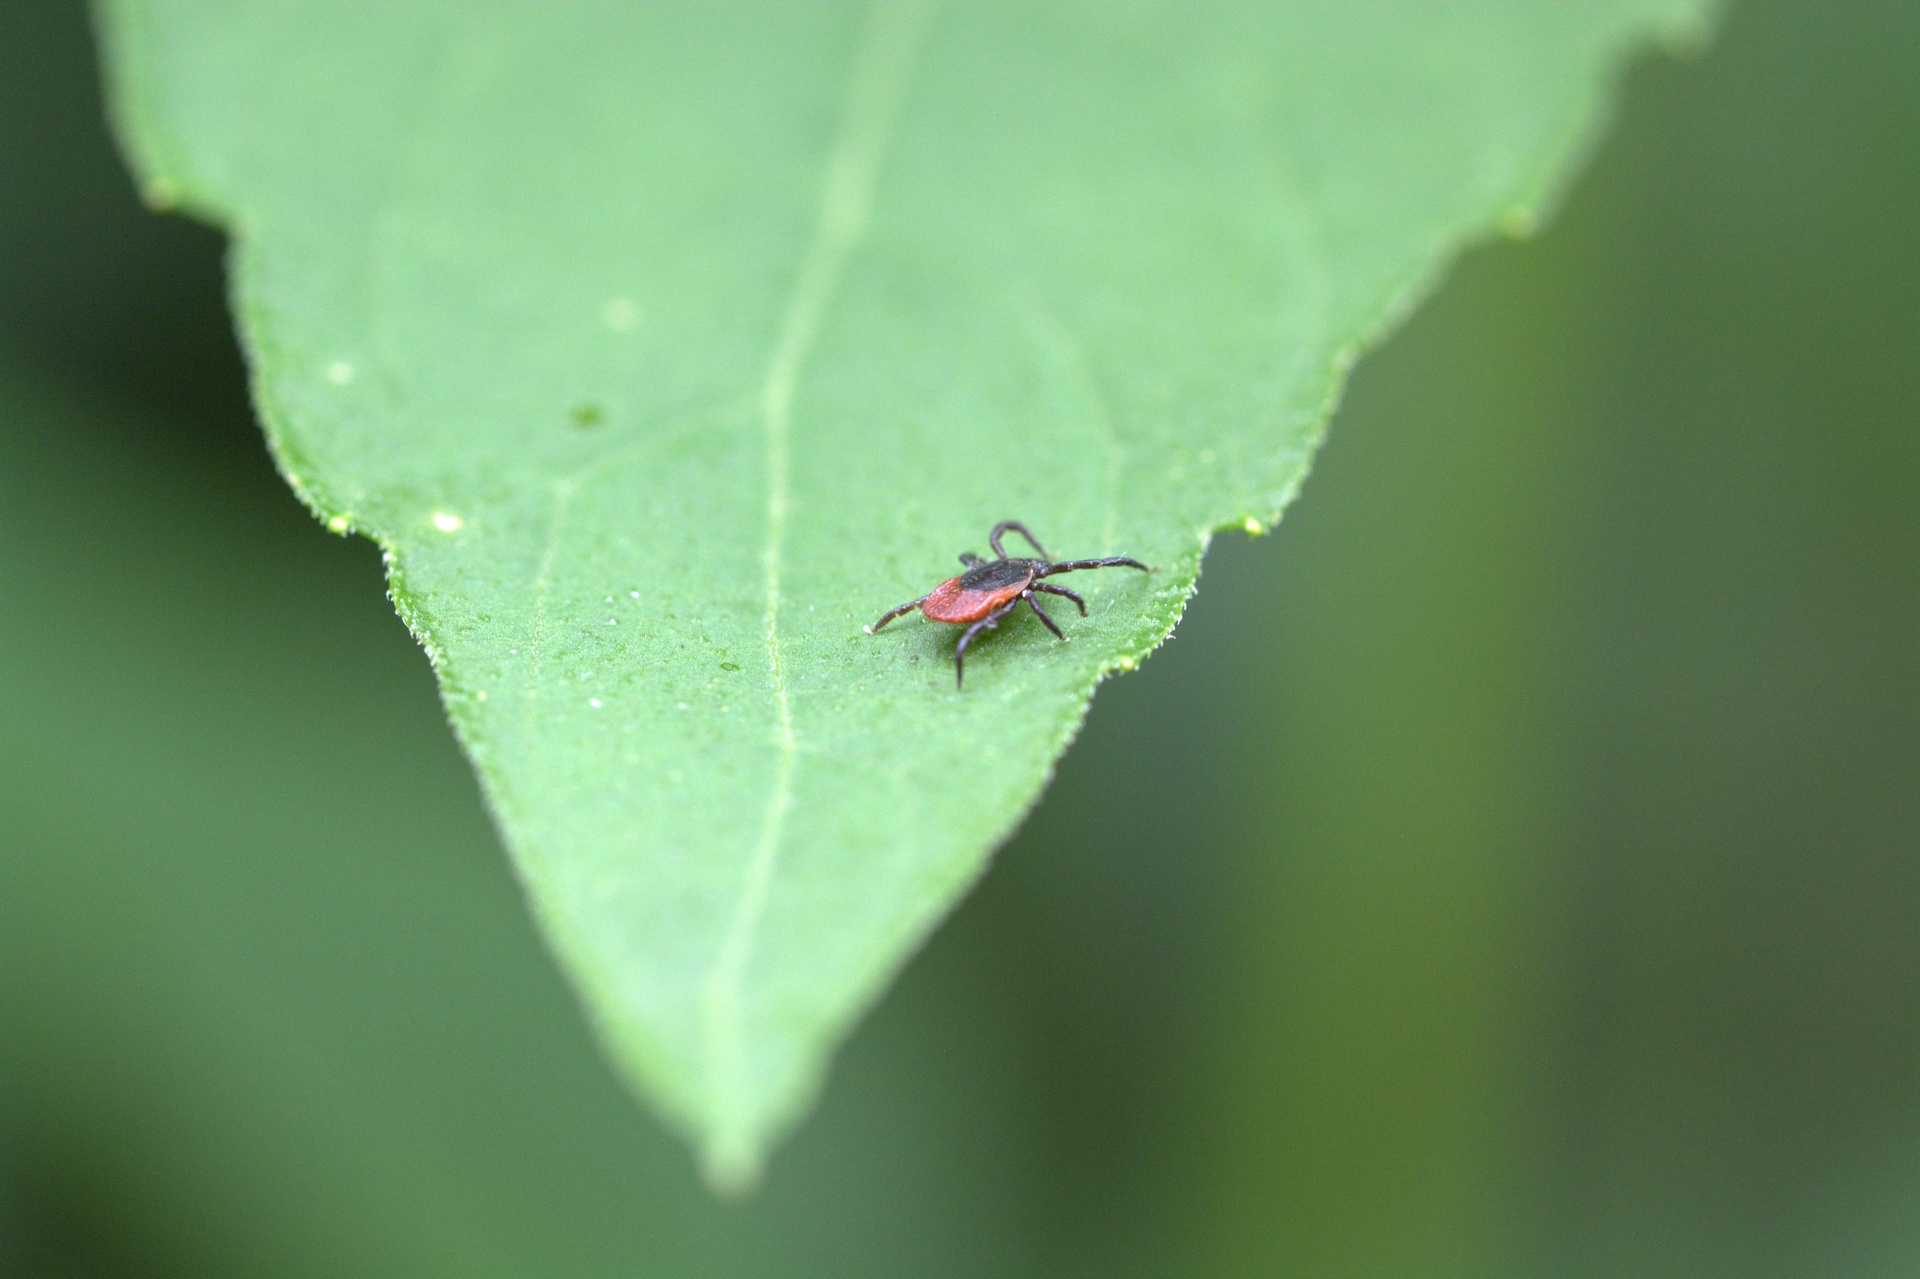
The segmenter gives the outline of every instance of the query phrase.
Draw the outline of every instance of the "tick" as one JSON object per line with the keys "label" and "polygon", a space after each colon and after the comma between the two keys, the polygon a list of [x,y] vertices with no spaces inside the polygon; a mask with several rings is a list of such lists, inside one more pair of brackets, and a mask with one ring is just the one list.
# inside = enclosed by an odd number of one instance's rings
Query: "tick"
{"label": "tick", "polygon": [[[890,610],[865,630],[876,633],[894,619],[917,608],[928,620],[968,626],[955,649],[956,688],[962,687],[964,652],[978,634],[994,627],[1024,601],[1043,624],[1064,642],[1068,639],[1040,605],[1037,592],[1064,597],[1077,604],[1083,617],[1087,612],[1085,600],[1073,591],[1038,580],[1077,570],[1123,565],[1151,573],[1150,567],[1128,556],[1056,562],[1025,525],[1016,521],[1003,521],[994,527],[988,539],[997,559],[986,561],[968,551],[958,556],[967,571],[938,585],[926,595]],[[1038,558],[1009,557],[1000,543],[1004,533],[1017,531],[1038,553]]]}

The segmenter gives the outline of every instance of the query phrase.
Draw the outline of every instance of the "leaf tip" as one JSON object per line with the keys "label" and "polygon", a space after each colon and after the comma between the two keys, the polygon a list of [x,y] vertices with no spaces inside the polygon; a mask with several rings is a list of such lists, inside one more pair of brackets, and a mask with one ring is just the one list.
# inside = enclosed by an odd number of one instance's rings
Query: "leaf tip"
{"label": "leaf tip", "polygon": [[706,1145],[701,1158],[701,1175],[709,1190],[718,1197],[730,1200],[745,1199],[757,1190],[763,1178],[765,1163],[764,1150],[743,1135],[737,1133],[719,1136]]}

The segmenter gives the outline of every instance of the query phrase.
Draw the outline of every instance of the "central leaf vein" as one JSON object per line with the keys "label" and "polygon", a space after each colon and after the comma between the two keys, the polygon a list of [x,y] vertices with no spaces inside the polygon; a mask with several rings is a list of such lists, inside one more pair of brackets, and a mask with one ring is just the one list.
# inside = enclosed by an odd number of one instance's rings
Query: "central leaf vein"
{"label": "central leaf vein", "polygon": [[792,800],[797,747],[780,636],[782,558],[788,512],[792,408],[798,379],[847,262],[866,229],[880,164],[932,6],[930,0],[875,0],[866,17],[823,187],[817,222],[783,316],[759,399],[765,451],[765,538],[762,554],[764,640],[774,703],[776,760],[772,785],[728,930],[702,985],[702,1032],[715,1137],[707,1153],[708,1177],[725,1186],[746,1183],[757,1175],[759,1155],[751,1134],[760,1129],[745,1111],[752,1094],[742,1030],[741,990],[764,915]]}

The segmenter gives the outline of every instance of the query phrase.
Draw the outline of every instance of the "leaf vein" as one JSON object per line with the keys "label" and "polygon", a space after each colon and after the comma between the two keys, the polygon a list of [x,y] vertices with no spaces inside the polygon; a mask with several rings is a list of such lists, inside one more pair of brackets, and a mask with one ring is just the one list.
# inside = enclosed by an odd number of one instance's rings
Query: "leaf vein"
{"label": "leaf vein", "polygon": [[931,9],[931,0],[875,0],[866,15],[821,193],[817,222],[795,280],[769,362],[760,399],[766,478],[766,533],[762,554],[764,639],[775,710],[776,769],[741,891],[725,935],[701,988],[701,1028],[713,1114],[706,1173],[718,1185],[743,1185],[758,1173],[757,1125],[742,1112],[751,1094],[741,1024],[742,986],[764,916],[791,805],[798,748],[784,667],[780,631],[782,560],[790,496],[790,449],[793,401],[800,376],[847,263],[866,229],[880,164]]}
{"label": "leaf vein", "polygon": [[531,729],[538,693],[537,686],[541,667],[548,598],[553,566],[575,485],[570,479],[554,481],[545,543],[532,586],[533,611],[527,666],[524,705],[524,726]]}

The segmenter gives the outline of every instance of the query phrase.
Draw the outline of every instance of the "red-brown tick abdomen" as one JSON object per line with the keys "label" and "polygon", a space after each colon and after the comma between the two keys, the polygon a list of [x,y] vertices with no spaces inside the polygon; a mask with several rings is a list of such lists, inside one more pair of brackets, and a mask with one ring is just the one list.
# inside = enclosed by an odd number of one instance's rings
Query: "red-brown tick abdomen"
{"label": "red-brown tick abdomen", "polygon": [[924,616],[931,620],[946,623],[971,623],[985,616],[996,608],[1019,596],[1026,583],[1020,583],[992,591],[962,588],[959,577],[943,583],[931,592],[920,608]]}

